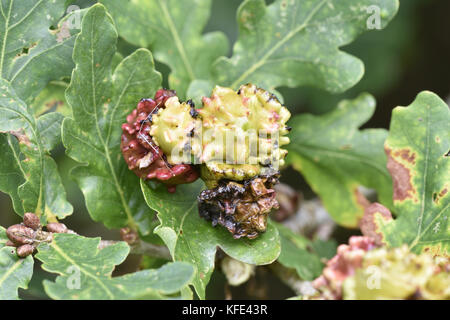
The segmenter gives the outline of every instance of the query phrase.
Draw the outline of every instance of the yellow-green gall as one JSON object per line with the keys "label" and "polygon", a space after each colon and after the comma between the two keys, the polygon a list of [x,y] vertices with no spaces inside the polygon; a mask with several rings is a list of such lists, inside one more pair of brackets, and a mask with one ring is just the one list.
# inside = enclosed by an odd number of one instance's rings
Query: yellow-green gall
{"label": "yellow-green gall", "polygon": [[238,181],[246,180],[260,174],[265,174],[278,170],[279,167],[284,165],[284,159],[288,151],[280,147],[289,143],[289,138],[285,135],[290,131],[286,124],[291,114],[278,100],[274,95],[252,84],[242,85],[238,92],[228,88],[216,86],[212,93],[210,98],[203,98],[203,108],[197,110],[202,120],[202,152],[200,158],[203,164],[202,177],[209,188],[215,187],[220,179],[226,179]]}
{"label": "yellow-green gall", "polygon": [[191,144],[197,140],[192,138],[195,132],[201,129],[201,121],[192,116],[196,113],[191,101],[181,103],[176,95],[166,100],[165,108],[160,108],[157,113],[152,116],[152,124],[150,134],[155,142],[163,151],[167,157],[167,161],[171,164],[190,163],[191,159],[192,149],[200,149],[200,146],[196,147]]}
{"label": "yellow-green gall", "polygon": [[450,299],[450,263],[448,258],[433,258],[431,255],[423,253],[419,255],[412,253],[408,250],[407,245],[402,247],[389,249],[385,248],[376,249],[367,252],[364,257],[361,268],[357,269],[354,275],[345,280],[343,286],[343,299],[362,299],[366,300],[381,299]]}

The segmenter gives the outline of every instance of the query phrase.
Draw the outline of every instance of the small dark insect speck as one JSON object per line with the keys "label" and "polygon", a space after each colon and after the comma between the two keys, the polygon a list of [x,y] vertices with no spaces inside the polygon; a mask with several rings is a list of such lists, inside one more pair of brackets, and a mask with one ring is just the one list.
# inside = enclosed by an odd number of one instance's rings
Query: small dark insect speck
{"label": "small dark insect speck", "polygon": [[195,109],[194,106],[191,106],[190,113],[191,117],[195,118],[194,119],[198,117],[198,113]]}

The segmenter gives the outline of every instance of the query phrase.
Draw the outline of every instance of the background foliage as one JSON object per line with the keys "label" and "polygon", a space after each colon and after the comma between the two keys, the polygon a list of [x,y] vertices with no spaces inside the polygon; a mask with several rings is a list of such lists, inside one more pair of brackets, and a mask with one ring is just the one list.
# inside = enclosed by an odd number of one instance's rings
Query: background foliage
{"label": "background foliage", "polygon": [[[236,86],[250,81],[278,93],[293,114],[289,162],[292,166],[283,171],[283,180],[308,197],[319,195],[334,220],[345,227],[355,227],[365,207],[358,187],[374,188],[378,193],[378,200],[401,217],[398,222],[384,228],[389,244],[412,243],[418,251],[426,247],[417,233],[398,236],[417,217],[392,199],[392,185],[383,146],[390,120],[391,109],[398,105],[408,105],[422,89],[432,90],[442,98],[448,97],[450,79],[441,64],[450,53],[450,43],[439,30],[449,28],[447,19],[429,18],[450,9],[447,1],[402,1],[397,17],[388,25],[396,13],[398,3],[393,0],[324,1],[308,0],[286,1],[240,0],[134,1],[101,0],[99,5],[81,11],[82,28],[64,29],[74,12],[64,15],[67,5],[75,4],[83,8],[91,7],[97,1],[15,1],[2,1],[0,61],[1,89],[0,131],[15,134],[0,133],[0,143],[5,151],[0,166],[0,189],[12,198],[2,197],[1,225],[6,226],[18,221],[12,210],[20,215],[28,211],[39,213],[43,222],[70,216],[64,222],[85,236],[100,236],[106,239],[118,239],[117,231],[105,229],[129,226],[138,230],[143,238],[156,244],[167,244],[173,260],[182,262],[167,263],[165,259],[148,259],[141,263],[132,255],[114,271],[116,275],[135,271],[139,263],[148,270],[111,278],[114,267],[122,263],[129,253],[129,247],[122,243],[98,251],[98,240],[72,235],[61,235],[50,245],[40,246],[29,291],[18,290],[22,297],[74,298],[65,288],[68,264],[83,265],[83,289],[76,298],[102,298],[114,289],[118,293],[108,298],[149,298],[188,297],[192,294],[186,285],[191,282],[199,298],[222,298],[223,275],[213,268],[217,246],[230,256],[250,264],[265,265],[276,260],[306,280],[311,280],[321,273],[324,258],[330,258],[335,247],[306,238],[272,222],[267,233],[256,241],[234,240],[222,229],[213,229],[197,216],[195,198],[202,183],[182,187],[176,202],[159,186],[143,183],[127,169],[119,150],[121,123],[140,98],[152,96],[161,85],[176,89],[181,98],[207,95],[213,84]],[[433,121],[428,123],[430,129],[439,130],[440,146],[426,147],[436,158],[448,148],[448,132],[445,128],[448,106],[435,95],[423,93],[402,118],[395,112],[387,145],[393,148],[409,145],[398,129],[402,121],[408,126],[417,116],[427,119],[428,115],[414,114],[414,106],[425,104],[432,108]],[[0,229],[0,283],[1,292],[17,298],[17,288],[26,288],[33,271],[33,259],[20,260],[5,246],[4,229]],[[429,232],[448,209],[448,194],[436,199],[445,186],[445,179],[440,182],[433,175],[420,190],[439,206],[425,216],[424,233],[429,242],[448,238],[448,223],[441,221],[439,234]],[[257,273],[247,285],[249,296],[233,291],[234,297],[254,297],[258,290],[250,288],[263,282],[268,298],[292,297],[292,292],[259,267]],[[360,8],[374,3],[382,7],[382,25],[387,29],[365,33],[367,13]],[[418,159],[417,170],[419,176],[435,165],[448,173],[446,165]],[[348,235],[358,231],[341,227],[333,235],[339,241],[346,242]],[[166,274],[178,275],[165,284],[154,280]],[[423,141],[423,132],[408,140]],[[100,284],[100,292],[90,287],[92,282]],[[438,248],[448,251],[448,239]],[[87,256],[97,263],[84,264]],[[94,275],[99,265],[105,266],[99,274]],[[11,269],[20,276],[11,278]],[[60,274],[56,280],[50,273]],[[152,285],[141,287],[143,281]]]}

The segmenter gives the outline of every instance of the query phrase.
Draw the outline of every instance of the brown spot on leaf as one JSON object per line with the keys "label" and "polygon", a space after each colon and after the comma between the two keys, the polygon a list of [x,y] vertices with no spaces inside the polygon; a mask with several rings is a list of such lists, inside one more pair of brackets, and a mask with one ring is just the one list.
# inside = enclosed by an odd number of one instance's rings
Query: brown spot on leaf
{"label": "brown spot on leaf", "polygon": [[410,150],[406,149],[402,149],[393,153],[395,157],[400,157],[406,161],[414,165],[415,163],[415,153],[410,152]]}
{"label": "brown spot on leaf", "polygon": [[378,203],[373,203],[365,209],[365,212],[363,217],[359,223],[360,228],[363,235],[370,238],[378,245],[383,245],[383,237],[382,233],[378,230],[378,226],[375,220],[375,216],[381,216],[381,218],[387,222],[392,220],[392,215],[389,209]]}
{"label": "brown spot on leaf", "polygon": [[441,199],[448,193],[448,188],[446,187],[438,193],[433,193],[433,200],[437,205]]}
{"label": "brown spot on leaf", "polygon": [[69,21],[64,21],[66,22],[63,22],[59,29],[58,29],[53,33],[55,33],[57,38],[57,42],[60,43],[62,42],[71,36],[70,32],[70,28]]}
{"label": "brown spot on leaf", "polygon": [[19,143],[22,143],[26,145],[26,146],[30,146],[31,145],[31,141],[29,140],[28,136],[24,134],[23,130],[18,130],[20,131],[11,131],[10,133],[16,137],[19,141]]}
{"label": "brown spot on leaf", "polygon": [[438,244],[427,245],[423,247],[422,251],[427,253],[433,256],[434,257],[441,257],[448,258],[450,257],[449,252],[445,249],[443,249],[441,244],[440,243]]}
{"label": "brown spot on leaf", "polygon": [[[402,201],[408,198],[413,198],[413,196],[416,192],[413,186],[411,181],[412,177],[410,170],[401,163],[396,160],[392,155],[392,150],[386,147],[385,146],[385,151],[388,157],[387,168],[391,175],[393,180],[393,199],[395,200]],[[405,152],[397,151],[393,154],[401,157],[405,160],[409,162],[415,163],[415,156],[409,156],[409,149]]]}

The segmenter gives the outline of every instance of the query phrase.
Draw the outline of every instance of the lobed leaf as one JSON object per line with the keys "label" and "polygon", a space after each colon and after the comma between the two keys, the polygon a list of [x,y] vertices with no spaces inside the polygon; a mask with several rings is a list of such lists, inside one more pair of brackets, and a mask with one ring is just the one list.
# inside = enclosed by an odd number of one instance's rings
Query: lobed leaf
{"label": "lobed leaf", "polygon": [[4,246],[7,240],[5,229],[0,226],[0,300],[14,300],[18,299],[18,288],[26,289],[33,273],[33,267],[34,261],[30,255],[26,259],[21,259],[17,256],[15,248]]}
{"label": "lobed leaf", "polygon": [[431,92],[424,91],[418,95],[414,102],[409,107],[396,107],[393,112],[389,134],[385,145],[385,149],[388,156],[388,168],[391,174],[393,182],[393,194],[394,208],[397,218],[388,220],[384,218],[381,212],[373,211],[374,221],[378,228],[377,232],[382,235],[382,241],[390,246],[397,247],[406,243],[413,252],[418,253],[427,251],[435,255],[449,256],[450,248],[450,155],[450,115],[449,106],[436,95]]}
{"label": "lobed leaf", "polygon": [[321,274],[324,266],[320,259],[320,256],[315,253],[308,250],[308,246],[311,246],[311,241],[292,231],[283,225],[276,223],[275,225],[280,235],[281,243],[281,251],[277,261],[287,268],[294,268],[297,272],[298,276],[303,280],[313,280]]}
{"label": "lobed leaf", "polygon": [[26,174],[23,170],[21,163],[23,156],[20,149],[18,140],[10,134],[0,133],[0,147],[3,151],[1,155],[0,168],[0,190],[10,196],[13,204],[14,211],[20,215],[24,213],[23,205],[18,193],[18,187],[24,183]]}
{"label": "lobed leaf", "polygon": [[66,92],[66,99],[72,110],[73,117],[65,119],[63,123],[63,142],[68,156],[80,163],[71,173],[84,194],[87,208],[93,220],[103,222],[107,227],[118,228],[128,225],[135,229],[138,225],[143,235],[150,233],[148,227],[152,212],[146,205],[139,188],[139,178],[129,170],[122,156],[120,149],[121,124],[125,122],[126,116],[142,98],[153,96],[161,84],[161,75],[155,71],[151,53],[145,49],[138,50],[125,59],[118,65],[113,74],[112,66],[118,36],[112,20],[102,5],[98,4],[90,8],[83,18],[81,31],[76,40],[73,59],[76,65],[72,76],[70,85]]}
{"label": "lobed leaf", "polygon": [[0,225],[0,249],[3,248],[8,240],[8,238],[6,234],[6,230],[2,227]]}
{"label": "lobed leaf", "polygon": [[52,242],[48,244],[40,244],[36,258],[43,262],[42,268],[48,272],[60,274],[54,282],[44,280],[44,287],[47,294],[53,299],[80,299],[84,300],[101,299],[163,299],[170,295],[178,293],[190,283],[194,273],[194,268],[189,264],[180,262],[170,263],[158,269],[145,270],[117,277],[111,276],[115,266],[123,262],[129,253],[129,246],[124,242],[120,242],[99,250],[100,238],[87,238],[70,234],[55,234]]}
{"label": "lobed leaf", "polygon": [[132,1],[114,0],[101,0],[113,17],[118,27],[120,36],[134,45],[142,47],[150,47],[156,59],[168,65],[172,69],[169,78],[169,84],[171,88],[177,90],[178,96],[184,99],[189,85],[194,79],[211,79],[210,71],[211,65],[216,58],[227,53],[228,45],[226,37],[220,32],[201,34],[208,20],[211,7],[211,0],[136,0]]}
{"label": "lobed leaf", "polygon": [[378,193],[379,201],[389,206],[391,205],[392,184],[386,166],[386,156],[383,151],[383,145],[387,135],[386,131],[382,129],[370,129],[358,130],[358,128],[370,118],[375,109],[375,101],[369,94],[362,94],[356,99],[342,101],[335,110],[324,115],[316,116],[307,114],[295,116],[290,123],[293,129],[290,135],[291,143],[286,147],[289,151],[287,161],[300,171],[314,191],[319,195],[326,209],[337,223],[349,227],[356,227],[369,203],[359,190],[360,186],[375,189]]}
{"label": "lobed leaf", "polygon": [[18,1],[6,0],[1,2],[0,29],[2,36],[0,40],[0,76],[9,81],[16,91],[17,95],[28,104],[45,88],[49,81],[59,79],[65,76],[70,76],[73,65],[71,57],[75,35],[78,31],[74,20],[82,16],[82,11],[73,12],[64,18],[58,25],[56,30],[49,29],[63,16],[65,9],[65,0],[24,0]]}
{"label": "lobed leaf", "polygon": [[[61,21],[55,31],[50,29],[64,13],[65,1],[59,0],[29,0],[19,1],[8,0],[1,3],[0,29],[2,34],[0,45],[0,76],[10,83],[2,85],[2,98],[19,99],[29,104],[45,87],[49,81],[70,75],[73,65],[71,57],[74,39],[78,29],[71,22],[74,17],[82,16],[83,12],[79,11],[69,14]],[[54,162],[48,154],[60,141],[60,127],[62,118],[59,114],[45,115],[37,119],[42,113],[32,112],[30,107],[7,106],[4,99],[3,107],[10,109],[6,113],[13,113],[22,107],[27,113],[18,116],[23,118],[5,126],[0,131],[11,132],[10,127],[16,128],[14,133],[23,141],[20,147],[17,139],[8,134],[1,134],[0,143],[4,148],[0,174],[5,177],[0,183],[0,189],[10,195],[16,212],[23,215],[24,210],[46,215],[52,220],[56,216],[62,218],[72,212],[72,208],[65,199],[65,194]],[[22,121],[29,122],[25,134],[21,125]],[[28,139],[37,145],[28,145]],[[14,97],[11,95],[14,88]]]}
{"label": "lobed leaf", "polygon": [[70,108],[67,104],[65,97],[65,91],[68,85],[68,83],[61,81],[49,83],[39,94],[31,103],[31,107],[33,110],[36,117],[41,115],[50,111],[54,111],[59,113],[65,116],[71,116],[71,112]]}
{"label": "lobed leaf", "polygon": [[[25,212],[33,212],[40,216],[42,221],[53,220],[57,217],[62,218],[72,213],[72,206],[67,201],[65,192],[54,160],[50,157],[49,153],[59,139],[61,115],[45,115],[36,120],[28,106],[17,96],[14,90],[7,81],[0,79],[0,131],[11,133],[17,137],[18,142],[12,136],[2,135],[0,141],[6,148],[2,156],[4,160],[0,166],[0,174],[10,176],[13,178],[0,181],[0,190],[11,194],[16,212],[21,215]],[[17,190],[16,190],[18,183],[21,183]]]}
{"label": "lobed leaf", "polygon": [[233,48],[232,58],[221,57],[214,65],[214,78],[216,83],[237,89],[241,84],[251,82],[270,91],[282,85],[291,87],[310,85],[335,93],[344,91],[356,84],[362,77],[364,70],[363,63],[356,58],[338,49],[351,42],[359,35],[368,30],[367,21],[372,15],[366,8],[374,6],[379,9],[382,29],[393,18],[398,9],[398,0],[277,0],[267,7],[265,0],[246,0],[239,7],[237,17],[239,28],[239,37]]}
{"label": "lobed leaf", "polygon": [[326,240],[318,239],[314,239],[310,244],[313,252],[315,253],[322,259],[328,260],[332,258],[336,255],[337,248],[338,246],[337,242],[333,239]]}
{"label": "lobed leaf", "polygon": [[150,185],[141,180],[141,186],[147,204],[158,213],[160,224],[155,231],[164,241],[168,247],[174,261],[182,261],[187,262],[195,266],[197,270],[192,283],[200,299],[205,299],[205,289],[214,269],[215,255],[218,247],[234,259],[250,264],[260,265],[272,263],[278,256],[280,252],[280,242],[277,229],[270,222],[266,232],[254,240],[244,239],[235,240],[226,229],[220,227],[212,228],[211,223],[199,217],[197,205],[197,196],[204,187],[203,183],[199,180],[193,184],[178,186],[175,194],[170,194],[162,184]]}

